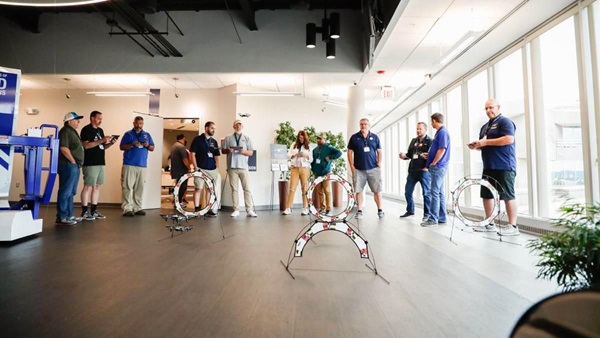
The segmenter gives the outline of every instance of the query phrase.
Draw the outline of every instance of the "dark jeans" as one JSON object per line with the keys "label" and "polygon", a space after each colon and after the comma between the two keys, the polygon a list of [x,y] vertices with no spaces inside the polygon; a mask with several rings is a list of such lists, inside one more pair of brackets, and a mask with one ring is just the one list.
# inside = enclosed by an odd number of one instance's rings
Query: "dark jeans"
{"label": "dark jeans", "polygon": [[431,190],[430,211],[429,220],[430,220],[436,223],[441,222],[446,222],[446,205],[444,189],[444,180],[448,167],[439,168],[436,166],[430,166],[429,171],[431,178]]}
{"label": "dark jeans", "polygon": [[[188,184],[188,180],[185,180],[185,181],[181,183],[178,194],[178,201],[181,203],[187,192]],[[186,174],[182,174],[175,178],[175,184],[180,181],[179,180]]]}
{"label": "dark jeans", "polygon": [[59,221],[74,216],[74,211],[73,198],[76,194],[80,173],[80,169],[77,164],[67,163],[63,164],[59,163],[58,169],[59,183],[59,187],[57,197],[57,221]]}
{"label": "dark jeans", "polygon": [[413,214],[415,213],[413,194],[416,184],[420,183],[422,188],[424,203],[424,216],[426,219],[429,215],[430,193],[430,185],[431,179],[429,171],[424,171],[409,171],[405,188],[405,195],[407,206],[406,212]]}

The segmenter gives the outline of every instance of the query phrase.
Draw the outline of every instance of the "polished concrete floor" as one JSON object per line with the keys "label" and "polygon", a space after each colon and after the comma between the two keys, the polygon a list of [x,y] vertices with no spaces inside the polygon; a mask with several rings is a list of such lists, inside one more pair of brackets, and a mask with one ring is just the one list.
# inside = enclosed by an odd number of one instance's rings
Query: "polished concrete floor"
{"label": "polished concrete floor", "polygon": [[[318,234],[306,247],[303,257],[294,259],[289,268],[296,278],[292,279],[279,261],[286,262],[295,237],[309,219],[297,210],[290,216],[281,216],[279,212],[259,211],[259,218],[231,217],[223,211],[218,218],[190,221],[195,227],[189,232],[171,239],[158,210],[149,211],[147,216],[122,218],[118,209],[104,209],[107,219],[60,227],[53,226],[54,212],[52,208],[40,210],[45,220],[44,231],[39,235],[12,243],[0,243],[0,319],[3,336],[67,336],[90,337],[102,336],[219,337],[506,337],[521,314],[536,301],[557,291],[555,284],[536,279],[535,259],[525,247],[484,238],[482,234],[455,231],[452,242],[448,240],[451,227],[447,225],[432,229],[419,227],[420,219],[400,220],[404,205],[385,201],[386,218],[378,219],[370,199],[360,228],[371,246],[378,271],[390,284],[371,272],[348,237],[333,231]],[[523,235],[509,240],[522,245],[533,236]]]}

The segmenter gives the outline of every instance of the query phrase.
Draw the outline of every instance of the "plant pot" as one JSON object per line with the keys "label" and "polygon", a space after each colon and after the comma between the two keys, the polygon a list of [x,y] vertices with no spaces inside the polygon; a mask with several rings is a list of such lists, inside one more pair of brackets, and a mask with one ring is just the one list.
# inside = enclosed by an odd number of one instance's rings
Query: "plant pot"
{"label": "plant pot", "polygon": [[341,207],[342,205],[344,190],[342,184],[336,181],[331,181],[332,185],[331,190],[332,188],[333,207]]}
{"label": "plant pot", "polygon": [[279,203],[280,211],[284,211],[286,209],[287,203],[287,197],[289,189],[289,181],[279,181],[278,183],[279,199]]}

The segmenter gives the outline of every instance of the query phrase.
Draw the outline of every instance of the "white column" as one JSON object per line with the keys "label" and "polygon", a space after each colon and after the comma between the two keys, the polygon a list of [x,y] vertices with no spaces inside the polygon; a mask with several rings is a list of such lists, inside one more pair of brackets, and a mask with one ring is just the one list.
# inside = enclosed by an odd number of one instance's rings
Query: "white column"
{"label": "white column", "polygon": [[354,86],[349,88],[348,99],[348,114],[347,135],[347,139],[353,134],[360,130],[359,123],[360,119],[366,117],[365,110],[365,100],[364,87]]}

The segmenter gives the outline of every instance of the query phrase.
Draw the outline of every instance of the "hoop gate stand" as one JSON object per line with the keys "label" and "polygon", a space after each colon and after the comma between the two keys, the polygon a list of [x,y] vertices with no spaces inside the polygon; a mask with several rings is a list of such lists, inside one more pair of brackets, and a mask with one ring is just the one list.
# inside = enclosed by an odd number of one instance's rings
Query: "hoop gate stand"
{"label": "hoop gate stand", "polygon": [[[319,233],[326,231],[336,231],[342,233],[352,240],[358,249],[361,258],[368,260],[371,265],[367,264],[364,265],[388,284],[391,283],[386,279],[380,275],[377,269],[374,256],[371,247],[360,230],[360,224],[355,226],[347,220],[355,204],[355,199],[351,184],[346,180],[335,174],[329,174],[315,178],[306,191],[306,196],[309,207],[311,220],[301,230],[295,238],[288,256],[287,264],[280,260],[281,263],[292,278],[296,279],[290,270],[290,265],[296,257],[302,257],[303,252],[306,245],[310,241],[314,242],[313,237]],[[329,216],[321,213],[315,207],[312,200],[312,194],[317,185],[326,180],[333,180],[342,184],[347,191],[348,195],[348,203],[345,209],[340,214]],[[315,217],[314,221],[311,216]]]}
{"label": "hoop gate stand", "polygon": [[[170,238],[174,238],[174,232],[178,231],[182,234],[188,232],[193,229],[193,225],[182,226],[181,222],[185,220],[186,224],[190,219],[204,216],[207,212],[213,208],[215,203],[219,203],[220,207],[220,201],[217,201],[215,187],[213,180],[210,176],[201,169],[188,173],[182,176],[177,182],[173,191],[173,195],[175,207],[178,214],[159,214],[167,222],[166,226],[171,234]],[[179,190],[183,182],[184,182],[193,177],[197,177],[203,180],[210,194],[208,203],[204,208],[198,211],[191,212],[183,209],[179,201],[178,196]],[[222,223],[220,219],[219,219],[223,240],[234,235],[232,235],[225,237]],[[169,219],[172,223],[168,224]],[[224,180],[223,185],[224,187],[225,182]]]}
{"label": "hoop gate stand", "polygon": [[[465,176],[456,183],[451,192],[453,197],[452,206],[453,216],[454,214],[449,241],[458,246],[458,244],[452,240],[456,219],[458,219],[465,225],[459,230],[463,231],[468,227],[473,227],[484,226],[492,222],[497,219],[503,219],[502,215],[507,215],[501,209],[499,193],[495,186],[489,181],[494,181],[495,185],[503,189],[494,178],[486,175],[473,175],[469,176]],[[492,194],[494,202],[493,211],[489,217],[478,222],[476,222],[465,217],[460,210],[459,202],[461,193],[468,187],[473,186],[474,185],[480,185],[487,188]],[[508,241],[504,241],[501,235],[496,238],[483,236],[483,238],[520,246],[521,244]],[[502,228],[498,227],[500,233]]]}

